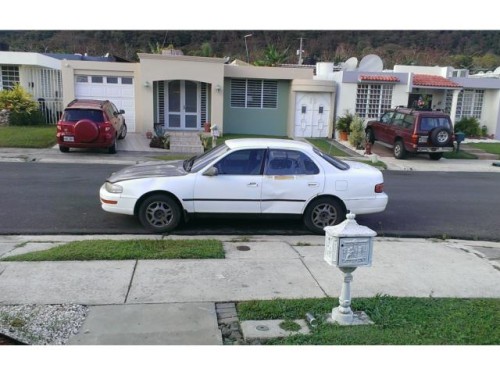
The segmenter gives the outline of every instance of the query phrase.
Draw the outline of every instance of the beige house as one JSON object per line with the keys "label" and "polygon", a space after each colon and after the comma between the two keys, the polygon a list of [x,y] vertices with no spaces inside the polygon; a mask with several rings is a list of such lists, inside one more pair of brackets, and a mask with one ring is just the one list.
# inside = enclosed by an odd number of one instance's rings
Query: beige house
{"label": "beige house", "polygon": [[222,133],[257,134],[263,135],[297,137],[332,137],[335,88],[333,82],[314,79],[314,68],[255,67],[239,61],[228,64],[226,59],[164,54],[141,54],[137,63],[77,61],[62,60],[63,103],[67,103],[76,98],[95,98],[112,100],[120,109],[125,109],[125,118],[130,132],[144,133],[153,129],[154,124],[162,124],[169,132],[178,130],[200,132],[208,121]]}

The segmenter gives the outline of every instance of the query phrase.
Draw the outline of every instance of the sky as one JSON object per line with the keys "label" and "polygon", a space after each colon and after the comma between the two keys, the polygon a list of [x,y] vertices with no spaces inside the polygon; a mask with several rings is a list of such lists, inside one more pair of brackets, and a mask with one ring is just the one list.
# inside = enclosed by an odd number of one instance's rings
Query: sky
{"label": "sky", "polygon": [[345,29],[349,30],[372,29],[380,30],[395,29],[443,29],[470,30],[485,29],[498,30],[500,25],[497,12],[491,10],[491,1],[479,0],[462,5],[449,1],[411,3],[399,0],[329,0],[316,0],[311,2],[259,0],[244,1],[211,0],[171,1],[142,0],[132,7],[130,2],[91,0],[74,4],[52,0],[24,0],[22,12],[14,12],[15,16],[2,18],[0,29],[7,30],[40,29],[53,30],[68,29],[79,30],[83,29],[104,30],[112,29],[135,30],[147,29],[170,30],[212,29],[256,30],[270,29],[277,30],[332,30]]}

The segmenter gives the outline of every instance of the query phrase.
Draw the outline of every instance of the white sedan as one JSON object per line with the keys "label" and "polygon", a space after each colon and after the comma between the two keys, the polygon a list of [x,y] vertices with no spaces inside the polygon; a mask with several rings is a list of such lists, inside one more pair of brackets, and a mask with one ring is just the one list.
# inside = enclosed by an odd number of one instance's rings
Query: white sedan
{"label": "white sedan", "polygon": [[386,208],[388,197],[383,191],[383,175],[378,169],[359,162],[342,161],[326,154],[306,142],[278,139],[231,139],[201,155],[183,161],[163,162],[149,162],[127,167],[111,175],[100,188],[100,199],[103,210],[114,213],[135,215],[147,230],[157,233],[168,232],[176,228],[181,221],[192,215],[205,214],[294,215],[301,216],[307,228],[313,232],[321,234],[324,227],[338,224],[344,220],[346,213],[365,214],[381,212]]}

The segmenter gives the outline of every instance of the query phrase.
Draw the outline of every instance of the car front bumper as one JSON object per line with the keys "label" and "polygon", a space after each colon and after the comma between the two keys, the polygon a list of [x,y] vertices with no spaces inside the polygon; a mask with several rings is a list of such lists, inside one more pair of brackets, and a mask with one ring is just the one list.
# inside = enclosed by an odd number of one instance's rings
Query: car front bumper
{"label": "car front bumper", "polygon": [[108,192],[105,187],[105,184],[103,184],[100,189],[99,194],[101,206],[104,211],[115,213],[130,215],[134,215],[134,210],[137,199],[131,198],[123,197],[122,194],[112,193]]}

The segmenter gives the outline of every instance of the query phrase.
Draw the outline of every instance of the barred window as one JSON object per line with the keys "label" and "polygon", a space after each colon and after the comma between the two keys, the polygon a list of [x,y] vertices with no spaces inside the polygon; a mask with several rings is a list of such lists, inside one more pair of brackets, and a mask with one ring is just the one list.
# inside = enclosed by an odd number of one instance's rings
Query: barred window
{"label": "barred window", "polygon": [[10,89],[14,88],[15,85],[20,82],[19,75],[19,67],[17,66],[1,66],[0,68],[1,72],[0,79],[0,89]]}
{"label": "barred window", "polygon": [[277,81],[268,80],[238,79],[233,79],[231,82],[231,96],[230,100],[232,108],[277,108]]}
{"label": "barred window", "polygon": [[358,84],[357,90],[356,107],[356,114],[362,118],[378,118],[386,111],[391,108],[392,99],[393,85],[381,84]]}
{"label": "barred window", "polygon": [[456,115],[455,121],[459,120],[466,117],[472,117],[477,119],[481,119],[483,103],[484,90],[477,90],[467,89],[460,92],[458,98],[457,102]]}

